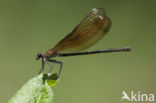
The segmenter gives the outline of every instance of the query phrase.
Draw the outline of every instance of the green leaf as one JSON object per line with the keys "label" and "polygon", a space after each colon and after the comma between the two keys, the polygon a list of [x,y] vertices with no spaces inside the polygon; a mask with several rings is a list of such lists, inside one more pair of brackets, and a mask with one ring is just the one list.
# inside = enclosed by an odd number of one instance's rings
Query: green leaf
{"label": "green leaf", "polygon": [[41,74],[37,76],[28,81],[12,98],[7,102],[10,103],[54,103],[54,96],[53,92],[51,88],[52,87],[58,82],[58,79],[57,74]]}

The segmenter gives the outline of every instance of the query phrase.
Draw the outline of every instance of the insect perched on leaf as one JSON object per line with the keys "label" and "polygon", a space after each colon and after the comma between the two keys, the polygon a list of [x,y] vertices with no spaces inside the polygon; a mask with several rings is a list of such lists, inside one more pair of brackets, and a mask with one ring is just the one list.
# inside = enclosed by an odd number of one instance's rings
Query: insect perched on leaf
{"label": "insect perched on leaf", "polygon": [[45,63],[45,62],[49,64],[51,67],[50,72],[52,69],[52,67],[50,63],[48,62],[52,62],[60,65],[60,69],[58,75],[59,76],[61,72],[62,64],[61,60],[60,62],[50,58],[57,57],[64,57],[69,56],[84,55],[93,54],[111,52],[130,51],[131,49],[130,47],[126,47],[118,49],[99,50],[93,51],[79,52],[86,49],[90,47],[100,40],[109,30],[111,26],[111,20],[106,14],[105,10],[102,8],[93,8],[89,13],[73,30],[71,33],[70,33],[65,37],[53,48],[49,50],[44,54],[38,53],[36,57],[37,60],[41,58],[42,58],[42,67],[40,71],[39,70],[39,74],[43,71]]}

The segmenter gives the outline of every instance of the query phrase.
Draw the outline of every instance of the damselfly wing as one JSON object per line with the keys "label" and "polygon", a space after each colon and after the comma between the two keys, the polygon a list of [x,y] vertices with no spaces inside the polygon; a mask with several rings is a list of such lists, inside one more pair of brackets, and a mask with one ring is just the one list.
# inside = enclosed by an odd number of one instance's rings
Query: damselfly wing
{"label": "damselfly wing", "polygon": [[98,9],[94,9],[91,11],[89,13],[80,23],[73,31],[58,43],[54,48],[54,50],[58,53],[62,53],[77,52],[81,51],[90,47],[102,38],[109,30],[111,26],[111,21],[109,17],[106,14],[105,10],[102,8],[96,8]]}

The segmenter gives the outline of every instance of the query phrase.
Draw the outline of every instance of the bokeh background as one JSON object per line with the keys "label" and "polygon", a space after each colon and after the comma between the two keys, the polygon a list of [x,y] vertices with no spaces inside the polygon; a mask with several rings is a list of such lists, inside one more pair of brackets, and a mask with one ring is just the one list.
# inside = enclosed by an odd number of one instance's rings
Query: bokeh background
{"label": "bokeh background", "polygon": [[[56,103],[117,103],[121,102],[122,92],[124,90],[128,93],[133,90],[136,94],[139,90],[142,93],[151,93],[156,94],[156,43],[156,4],[155,0],[79,0],[40,0],[0,0],[0,83],[0,103],[6,103],[9,98],[15,94],[17,90],[23,86],[30,78],[36,76],[41,66],[41,61],[35,61],[35,55],[39,52],[44,53],[53,46],[73,29],[92,8],[98,7],[102,7],[106,9],[107,13],[112,20],[112,27],[108,34],[98,43],[88,50],[106,49],[113,48],[118,48],[126,46],[130,46],[134,49],[131,52],[102,54],[83,56],[61,58],[57,58],[57,60],[63,61],[64,64],[59,83],[53,89],[55,95]],[[48,72],[48,65],[46,68]]]}

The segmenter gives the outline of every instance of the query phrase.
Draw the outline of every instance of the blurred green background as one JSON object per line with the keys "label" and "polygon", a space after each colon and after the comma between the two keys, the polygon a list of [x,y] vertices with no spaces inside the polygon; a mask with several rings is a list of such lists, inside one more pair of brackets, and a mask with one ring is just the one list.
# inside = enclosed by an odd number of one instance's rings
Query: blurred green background
{"label": "blurred green background", "polygon": [[[133,48],[132,52],[120,53],[99,54],[95,55],[61,58],[57,58],[57,60],[63,61],[64,64],[59,84],[53,88],[55,93],[56,103],[117,103],[121,102],[122,92],[124,89],[128,93],[131,91],[145,93],[156,93],[156,46],[155,48],[156,40],[156,0],[150,0],[146,1],[140,0],[68,0],[64,1],[56,0],[1,0],[0,3],[0,82],[0,103],[6,103],[9,98],[31,78],[37,74],[41,66],[41,61],[35,61],[35,55],[39,52],[43,53],[51,48],[61,39],[73,29],[92,8],[99,7],[105,8],[108,15],[112,20],[112,27],[108,34],[99,42],[89,50],[116,48],[127,46],[131,46]],[[49,66],[46,66],[46,70],[48,70]]]}

